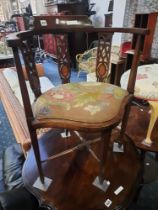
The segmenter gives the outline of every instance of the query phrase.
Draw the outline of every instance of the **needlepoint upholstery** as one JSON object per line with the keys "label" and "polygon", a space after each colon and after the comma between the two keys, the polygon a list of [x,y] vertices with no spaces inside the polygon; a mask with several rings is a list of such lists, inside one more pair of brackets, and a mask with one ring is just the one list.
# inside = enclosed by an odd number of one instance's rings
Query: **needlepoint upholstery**
{"label": "needlepoint upholstery", "polygon": [[89,123],[99,123],[106,122],[113,119],[119,112],[124,99],[128,95],[127,91],[122,89],[119,87],[109,84],[97,82],[83,82],[79,83],[70,83],[59,86],[49,90],[41,95],[33,105],[34,114],[35,118],[39,120],[46,119],[62,119],[75,121]]}
{"label": "needlepoint upholstery", "polygon": [[[135,88],[135,92],[134,93],[135,97],[152,101],[158,100],[158,64],[149,64],[151,65],[147,65],[139,66],[138,69],[136,80]],[[123,74],[121,78],[121,87],[125,89],[127,88],[127,86],[130,70],[129,70]]]}

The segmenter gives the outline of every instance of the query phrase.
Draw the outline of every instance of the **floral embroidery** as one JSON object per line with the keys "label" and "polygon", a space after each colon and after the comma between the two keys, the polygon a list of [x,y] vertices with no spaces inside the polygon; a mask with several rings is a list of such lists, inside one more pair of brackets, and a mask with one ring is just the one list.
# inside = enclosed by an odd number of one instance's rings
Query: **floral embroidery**
{"label": "floral embroidery", "polygon": [[[146,65],[138,67],[136,82],[135,87],[135,91],[134,93],[135,97],[136,97],[148,100],[158,100],[158,64],[154,64],[150,65]],[[129,69],[128,71],[124,73],[121,79],[121,87],[126,89],[127,87],[127,82],[129,77],[130,71]]]}
{"label": "floral embroidery", "polygon": [[46,115],[50,113],[50,109],[47,107],[42,107],[41,109],[40,107],[39,114],[42,115]]}
{"label": "floral embroidery", "polygon": [[99,106],[89,105],[85,107],[84,110],[89,111],[91,115],[93,115],[100,111],[101,110]]}
{"label": "floral embroidery", "polygon": [[116,86],[110,86],[108,87],[109,86],[105,87],[104,91],[106,95],[108,92],[109,94],[113,94],[114,88]]}
{"label": "floral embroidery", "polygon": [[55,107],[60,107],[62,108],[63,106],[67,111],[71,109],[71,104],[68,102],[64,102],[63,100],[61,104],[61,101],[50,101],[49,100],[48,105],[50,108],[50,110],[53,105],[55,109]]}
{"label": "floral embroidery", "polygon": [[[121,99],[126,96],[128,92],[117,87],[113,86],[109,84],[101,83],[90,82],[90,83],[83,82],[81,83],[71,83],[62,85],[52,89],[41,95],[37,100],[34,106],[34,112],[37,119],[46,118],[64,119],[80,121],[87,122],[101,122],[112,119],[112,116],[116,114],[121,104]],[[118,106],[115,106],[117,102]],[[111,102],[113,104],[110,106]],[[97,115],[97,117],[94,116]]]}
{"label": "floral embroidery", "polygon": [[137,74],[136,80],[147,79],[148,78],[147,74]]}
{"label": "floral embroidery", "polygon": [[[150,66],[146,66],[145,68],[145,72],[149,73],[147,72],[151,71],[151,67]],[[144,68],[144,67],[143,66],[143,68]]]}
{"label": "floral embroidery", "polygon": [[95,92],[90,91],[92,92],[86,92],[79,95],[78,96],[74,101],[74,107],[81,107],[91,103],[95,103],[96,101],[96,100],[100,99],[100,95],[98,91],[93,91]]}
{"label": "floral embroidery", "polygon": [[100,104],[101,109],[105,109],[105,107],[107,107],[111,104],[108,102],[102,101]]}
{"label": "floral embroidery", "polygon": [[119,88],[115,88],[114,91],[114,97],[118,99],[122,98],[123,96],[124,98],[124,91],[123,90]]}
{"label": "floral embroidery", "polygon": [[68,101],[73,99],[74,95],[71,93],[67,91],[59,90],[56,92],[50,92],[50,96],[55,99],[58,100],[62,100],[66,101],[67,100]]}
{"label": "floral embroidery", "polygon": [[60,94],[55,94],[54,93],[53,98],[58,99],[64,99],[64,95]]}

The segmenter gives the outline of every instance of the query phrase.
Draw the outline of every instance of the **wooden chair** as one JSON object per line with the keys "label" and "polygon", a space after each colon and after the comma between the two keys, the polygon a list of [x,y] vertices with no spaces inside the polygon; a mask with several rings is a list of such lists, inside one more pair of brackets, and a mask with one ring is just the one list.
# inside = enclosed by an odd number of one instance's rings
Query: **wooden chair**
{"label": "wooden chair", "polygon": [[[139,52],[141,41],[141,37],[148,33],[149,30],[132,28],[97,28],[82,26],[63,26],[54,27],[48,17],[45,20],[43,16],[39,21],[38,28],[16,34],[14,37],[8,37],[8,44],[12,47],[14,56],[19,79],[26,117],[37,165],[41,182],[44,183],[44,172],[42,168],[42,161],[40,157],[40,152],[35,129],[48,127],[55,128],[63,128],[67,130],[72,130],[86,132],[100,132],[103,145],[101,155],[99,162],[100,166],[99,183],[104,184],[105,173],[104,169],[112,130],[114,128],[124,119],[123,124],[124,128],[126,124],[125,109],[132,99],[133,95],[135,81],[139,59]],[[96,74],[98,82],[90,83],[83,82],[81,83],[69,83],[70,79],[70,60],[68,48],[68,34],[74,32],[98,33],[98,38],[99,42],[97,56]],[[137,34],[137,39],[136,48],[129,81],[127,91],[110,84],[102,83],[108,73],[109,69],[111,43],[112,35],[116,32]],[[41,95],[40,85],[34,60],[34,54],[32,50],[32,43],[31,41],[34,35],[38,35],[49,34],[51,33],[55,35],[57,44],[57,57],[60,76],[63,84],[52,89]],[[25,85],[21,62],[19,55],[19,50],[21,51],[24,61],[31,86],[36,98],[33,107],[31,107],[26,85]],[[90,144],[95,143],[95,140],[88,140],[80,143],[77,148],[86,147],[88,148]],[[48,160],[59,157],[66,154],[71,151],[76,150],[76,146],[70,150],[67,150],[48,158]],[[42,27],[39,27],[40,22]],[[121,135],[123,135],[123,128]]]}

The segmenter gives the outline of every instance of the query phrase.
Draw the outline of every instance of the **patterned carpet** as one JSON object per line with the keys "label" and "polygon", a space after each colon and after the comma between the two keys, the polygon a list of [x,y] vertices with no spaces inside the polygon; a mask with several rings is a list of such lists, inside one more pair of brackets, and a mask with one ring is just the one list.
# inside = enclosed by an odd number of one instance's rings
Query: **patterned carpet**
{"label": "patterned carpet", "polygon": [[[51,59],[47,59],[43,61],[43,65],[45,70],[45,74],[52,82],[55,86],[59,85],[61,82],[58,71],[58,67],[57,67],[56,63],[54,63]],[[77,82],[86,81],[86,74],[85,72],[81,72],[79,76],[78,77],[78,73],[73,67],[71,70],[71,76],[70,78],[71,82]]]}
{"label": "patterned carpet", "polygon": [[16,142],[15,138],[10,125],[6,115],[1,100],[0,102],[0,157],[1,159],[4,150],[9,146]]}
{"label": "patterned carpet", "polygon": [[127,210],[158,210],[158,162],[154,160],[156,159],[154,158],[155,154],[153,153],[147,153],[145,160],[145,161],[144,180],[146,184],[143,185],[142,189],[141,189],[136,203],[133,203],[129,209]]}

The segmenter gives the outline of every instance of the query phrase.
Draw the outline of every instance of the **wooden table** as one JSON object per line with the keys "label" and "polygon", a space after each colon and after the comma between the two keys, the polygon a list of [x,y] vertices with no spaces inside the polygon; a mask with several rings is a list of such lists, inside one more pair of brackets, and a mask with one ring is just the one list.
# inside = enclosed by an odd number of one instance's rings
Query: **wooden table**
{"label": "wooden table", "polygon": [[136,106],[132,106],[127,126],[126,134],[129,136],[137,148],[140,149],[141,153],[141,158],[144,166],[143,169],[144,173],[143,174],[143,180],[144,184],[151,183],[151,182],[156,180],[158,176],[158,165],[155,157],[155,160],[153,154],[152,157],[146,154],[146,152],[154,152],[157,156],[158,150],[158,143],[157,139],[158,135],[158,119],[157,122],[156,122],[152,132],[151,138],[153,143],[149,146],[142,143],[146,136],[147,131],[150,119],[149,107],[145,107],[143,108]]}
{"label": "wooden table", "polygon": [[[104,192],[92,185],[93,181],[99,173],[99,164],[97,161],[85,147],[81,149],[50,161],[43,163],[44,172],[45,176],[52,179],[52,183],[46,192],[43,192],[33,187],[32,186],[37,178],[38,174],[34,157],[33,151],[30,150],[23,168],[23,178],[25,186],[28,190],[45,203],[49,204],[59,210],[99,210],[108,209],[110,210],[126,208],[132,200],[139,185],[141,174],[141,169],[142,169],[137,152],[131,141],[127,138],[125,138],[125,153],[116,153],[112,152],[112,139],[108,154],[108,160],[105,167],[106,174],[105,178],[111,182],[110,186],[106,192]],[[53,154],[69,148],[77,144],[79,137],[73,132],[71,132],[71,136],[67,138],[61,138],[61,130],[52,130],[43,136],[39,141],[42,156],[42,160]],[[94,144],[91,144],[91,148],[99,159],[101,154],[102,142],[100,141]],[[100,134],[79,134],[86,139],[92,139],[100,137]],[[119,194],[115,196],[114,192],[119,186],[123,186],[124,190]],[[109,198],[113,203],[107,208],[104,203]],[[113,138],[116,138],[117,133],[113,132]]]}
{"label": "wooden table", "polygon": [[[138,69],[136,79],[135,89],[134,94],[135,98],[142,99],[140,100],[145,100],[149,103],[151,112],[150,117],[150,122],[148,128],[146,128],[147,132],[146,137],[145,136],[143,140],[142,138],[142,145],[138,145],[143,149],[150,151],[157,151],[158,147],[155,145],[157,145],[156,138],[154,139],[151,137],[153,129],[158,118],[158,64],[151,64],[149,65],[139,66]],[[130,70],[129,70],[123,74],[121,78],[121,87],[125,89],[126,89],[127,85],[128,77],[129,79]],[[134,141],[136,142],[137,141],[134,137]]]}

